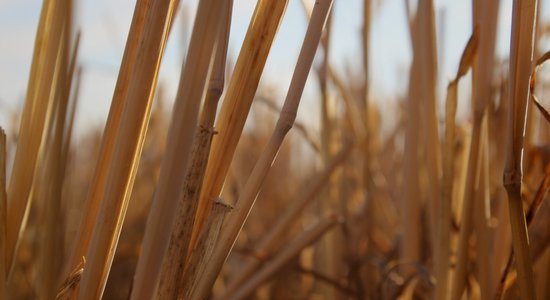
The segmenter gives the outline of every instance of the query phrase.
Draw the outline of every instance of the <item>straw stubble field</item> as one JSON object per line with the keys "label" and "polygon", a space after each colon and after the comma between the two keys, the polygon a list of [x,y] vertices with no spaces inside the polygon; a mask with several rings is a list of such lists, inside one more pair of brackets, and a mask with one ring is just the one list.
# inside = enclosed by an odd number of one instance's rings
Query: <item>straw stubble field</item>
{"label": "straw stubble field", "polygon": [[[550,55],[538,46],[546,31],[537,14],[540,0],[513,0],[511,28],[497,28],[500,0],[472,1],[471,37],[466,44],[455,76],[448,83],[444,99],[438,101],[438,48],[433,0],[404,1],[412,51],[408,87],[392,113],[395,123],[383,131],[383,101],[373,101],[370,82],[378,74],[370,74],[371,23],[379,1],[363,0],[363,28],[359,37],[363,44],[353,69],[346,73],[331,63],[331,12],[333,0],[302,1],[308,26],[282,106],[271,89],[258,85],[289,0],[258,0],[235,65],[228,69],[227,56],[234,0],[199,0],[173,107],[169,107],[158,76],[165,46],[180,7],[179,0],[137,0],[105,128],[91,130],[76,144],[71,142],[82,73],[78,58],[80,34],[74,30],[73,0],[43,0],[24,106],[0,137],[0,299],[503,299],[549,299],[550,260],[547,192],[550,187],[550,114],[545,110],[544,77],[536,75]],[[295,121],[308,76],[317,83],[319,126]],[[503,60],[495,56],[497,30],[510,30],[509,57]],[[469,117],[457,119],[457,107],[469,107]],[[470,86],[471,93],[464,96],[461,86]]]}

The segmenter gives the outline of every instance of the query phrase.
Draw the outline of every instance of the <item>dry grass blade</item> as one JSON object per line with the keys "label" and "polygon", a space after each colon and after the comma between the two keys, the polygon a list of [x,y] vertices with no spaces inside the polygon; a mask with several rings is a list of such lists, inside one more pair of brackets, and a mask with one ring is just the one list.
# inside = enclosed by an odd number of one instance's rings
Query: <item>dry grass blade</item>
{"label": "dry grass blade", "polygon": [[455,147],[455,136],[456,127],[455,120],[457,108],[458,88],[458,84],[461,77],[464,76],[472,65],[476,54],[479,36],[477,28],[470,38],[463,52],[460,62],[456,77],[448,84],[445,112],[445,133],[443,157],[442,198],[440,205],[439,204],[437,243],[436,248],[438,251],[436,265],[436,275],[437,281],[436,288],[435,299],[446,299],[448,294],[448,279],[450,263],[450,245],[451,211],[454,179]]}
{"label": "dry grass blade", "polygon": [[125,104],[122,113],[113,148],[112,157],[109,161],[105,188],[87,255],[88,265],[83,274],[79,298],[101,298],[109,272],[131,192],[148,123],[154,91],[156,84],[158,72],[172,17],[175,1],[155,1],[146,7],[146,13],[143,21],[145,29],[139,39],[135,62],[134,70],[130,76]]}
{"label": "dry grass blade", "polygon": [[11,269],[17,247],[19,237],[24,228],[26,217],[30,203],[30,193],[42,139],[47,122],[47,111],[52,99],[50,97],[56,64],[56,59],[59,49],[62,29],[64,22],[62,1],[44,1],[35,42],[35,46],[26,97],[21,119],[19,138],[8,189],[7,237],[6,244],[6,268]]}
{"label": "dry grass blade", "polygon": [[288,2],[288,0],[262,0],[258,2],[248,30],[225,96],[216,126],[219,134],[214,137],[212,147],[201,193],[194,226],[192,244],[196,238],[213,202],[219,196],[245,122],[261,76],[270,48]]}
{"label": "dry grass blade", "polygon": [[83,209],[84,213],[77,232],[76,239],[71,250],[70,257],[64,269],[64,273],[68,275],[80,261],[81,257],[85,256],[90,242],[93,229],[105,189],[107,177],[108,167],[113,155],[115,142],[122,117],[122,113],[125,103],[131,77],[136,63],[138,48],[138,43],[143,32],[144,26],[144,20],[150,0],[141,0],[136,3],[135,10],[119,72],[109,113],[103,134],[102,141],[99,152],[99,157],[95,169],[94,174]]}
{"label": "dry grass blade", "polygon": [[[182,188],[188,169],[193,142],[197,126],[199,110],[204,93],[215,52],[217,39],[222,17],[229,7],[228,1],[205,0],[199,3],[187,56],[182,68],[182,73],[167,137],[166,151],[162,160],[159,179],[149,215],[142,249],[142,253],[135,276],[134,288],[132,292],[132,299],[152,299],[160,274],[162,262],[169,244],[171,231],[166,228],[173,228]],[[177,274],[170,274],[171,278]]]}
{"label": "dry grass blade", "polygon": [[251,295],[260,285],[271,277],[278,270],[290,262],[290,260],[297,255],[304,249],[316,241],[337,224],[342,221],[335,214],[329,217],[320,221],[311,228],[298,236],[288,243],[288,245],[271,260],[264,265],[252,278],[245,283],[232,295],[226,298],[228,300],[233,300],[244,299]]}
{"label": "dry grass blade", "polygon": [[[269,256],[277,251],[277,248],[281,246],[280,242],[282,238],[294,224],[298,221],[301,214],[310,203],[317,198],[319,194],[329,181],[330,178],[337,168],[343,164],[349,156],[353,147],[348,145],[332,158],[324,171],[317,176],[311,183],[307,184],[304,190],[300,192],[296,199],[281,215],[277,220],[277,223],[272,226],[270,231],[263,235],[263,238],[259,241],[258,246],[254,249],[258,253],[264,253]],[[258,268],[262,263],[258,258],[250,261],[242,267],[239,273],[227,286],[224,296],[230,295],[244,283]]]}
{"label": "dry grass blade", "polygon": [[511,47],[510,52],[510,84],[509,137],[507,147],[508,152],[505,166],[503,183],[508,194],[510,219],[512,234],[513,248],[516,255],[516,266],[522,299],[536,299],[532,264],[529,249],[529,242],[521,194],[522,176],[522,169],[525,121],[528,101],[530,78],[532,65],[535,17],[536,15],[537,1],[521,1],[515,0],[513,6]]}
{"label": "dry grass blade", "polygon": [[479,28],[477,25],[474,30],[472,35],[468,41],[466,47],[463,52],[459,65],[456,77],[454,80],[455,82],[465,75],[473,64],[477,53],[479,42]]}

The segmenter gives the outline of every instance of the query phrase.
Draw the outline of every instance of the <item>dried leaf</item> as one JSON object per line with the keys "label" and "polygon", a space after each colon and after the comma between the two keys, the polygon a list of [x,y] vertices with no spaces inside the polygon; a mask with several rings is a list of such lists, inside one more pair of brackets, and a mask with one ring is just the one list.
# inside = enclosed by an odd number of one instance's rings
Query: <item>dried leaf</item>
{"label": "dried leaf", "polygon": [[476,26],[463,52],[455,80],[456,81],[467,73],[468,70],[472,65],[476,56],[479,43],[479,26]]}

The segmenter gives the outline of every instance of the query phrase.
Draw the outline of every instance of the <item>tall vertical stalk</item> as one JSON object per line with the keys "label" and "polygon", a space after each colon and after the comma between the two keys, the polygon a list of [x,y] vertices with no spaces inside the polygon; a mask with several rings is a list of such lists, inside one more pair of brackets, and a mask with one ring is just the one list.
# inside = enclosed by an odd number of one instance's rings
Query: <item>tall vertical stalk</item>
{"label": "tall vertical stalk", "polygon": [[69,261],[66,264],[63,272],[67,277],[80,262],[85,255],[91,239],[92,232],[97,216],[106,184],[108,167],[114,152],[114,146],[121,120],[131,77],[136,63],[138,44],[139,40],[144,28],[144,20],[147,7],[151,0],[139,0],[136,5],[129,33],[117,80],[108,116],[104,131],[100,148],[98,161],[95,167],[94,175],[89,188],[88,194],[83,206],[83,214],[82,219],[78,227],[76,238],[70,251]]}
{"label": "tall vertical stalk", "polygon": [[[174,0],[156,0],[146,5],[142,20],[144,31],[138,32],[139,36],[135,56],[135,63],[133,71],[129,76],[127,92],[122,111],[119,127],[116,131],[111,159],[107,162],[105,189],[101,196],[101,201],[90,244],[87,254],[87,263],[83,274],[79,296],[80,299],[101,298],[114,255],[135,177],[151,110],[152,100],[157,81],[159,68],[167,38],[175,4]],[[140,13],[140,1],[137,5],[136,13]]]}
{"label": "tall vertical stalk", "polygon": [[518,274],[518,280],[522,299],[536,299],[532,264],[529,249],[529,242],[521,193],[523,152],[526,116],[528,103],[530,76],[533,61],[534,31],[537,9],[537,0],[520,1],[515,0],[513,5],[512,26],[512,34],[510,50],[510,96],[509,100],[510,106],[508,122],[509,136],[507,147],[508,152],[504,172],[503,183],[508,195],[509,208],[513,247],[516,259],[515,263]]}

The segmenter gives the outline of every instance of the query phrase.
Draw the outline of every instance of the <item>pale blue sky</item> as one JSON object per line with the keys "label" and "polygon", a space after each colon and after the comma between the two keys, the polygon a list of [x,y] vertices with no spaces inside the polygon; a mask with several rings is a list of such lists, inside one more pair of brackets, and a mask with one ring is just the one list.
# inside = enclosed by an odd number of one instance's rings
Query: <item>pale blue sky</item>
{"label": "pale blue sky", "polygon": [[[78,1],[77,25],[82,31],[80,61],[85,68],[84,80],[77,118],[77,126],[79,133],[89,125],[102,126],[107,114],[135,2],[128,0],[84,0]],[[407,70],[411,59],[408,31],[406,26],[403,0],[381,0],[375,11],[372,28],[371,45],[372,60],[371,73],[372,97],[391,107],[397,94],[402,94],[407,84]],[[33,45],[41,2],[36,0],[0,0],[0,100],[0,110],[20,107],[26,87],[32,54]],[[265,68],[262,83],[276,86],[281,100],[286,91],[306,28],[306,21],[300,0],[289,0],[289,5]],[[332,62],[341,72],[346,64],[360,77],[361,46],[360,41],[362,0],[335,0],[333,26]],[[437,14],[439,20],[442,11],[446,11],[444,21],[446,26],[444,45],[439,42],[444,54],[440,79],[443,85],[455,73],[460,55],[471,31],[471,0],[436,0]],[[182,4],[188,7],[188,15],[179,14],[167,48],[161,71],[160,81],[167,87],[168,97],[173,98],[179,77],[183,42],[182,19],[189,25],[195,11],[197,0],[182,0]],[[252,0],[234,0],[235,4],[229,55],[236,58],[256,2]],[[508,51],[512,0],[502,0],[498,41],[498,54],[505,57]],[[317,91],[317,83],[311,75],[304,94],[304,107],[300,108],[299,119],[306,115],[314,116],[308,120],[315,123]],[[4,111],[0,113],[0,125],[7,125]]]}

